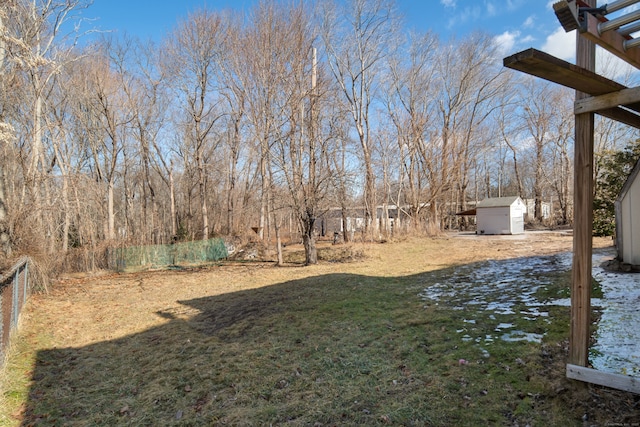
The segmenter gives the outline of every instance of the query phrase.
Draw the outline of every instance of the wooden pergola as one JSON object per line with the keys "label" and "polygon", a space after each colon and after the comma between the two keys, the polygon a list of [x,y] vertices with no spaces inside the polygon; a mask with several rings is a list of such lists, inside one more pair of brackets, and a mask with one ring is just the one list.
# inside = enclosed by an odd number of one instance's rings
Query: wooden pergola
{"label": "wooden pergola", "polygon": [[595,48],[596,44],[635,67],[640,69],[640,38],[635,39],[630,35],[640,30],[640,11],[635,11],[609,19],[612,13],[623,11],[640,0],[619,0],[601,7],[596,7],[596,0],[562,0],[553,5],[555,13],[566,32],[577,29],[576,46],[576,64],[572,64],[535,49],[529,49],[504,58],[504,66],[577,90],[574,108],[575,122],[574,173],[574,221],[571,296],[571,323],[569,357],[566,373],[569,378],[640,394],[640,378],[598,371],[588,367],[588,358],[591,317],[593,198],[594,132],[594,113],[640,129],[640,87],[629,88],[595,73]]}

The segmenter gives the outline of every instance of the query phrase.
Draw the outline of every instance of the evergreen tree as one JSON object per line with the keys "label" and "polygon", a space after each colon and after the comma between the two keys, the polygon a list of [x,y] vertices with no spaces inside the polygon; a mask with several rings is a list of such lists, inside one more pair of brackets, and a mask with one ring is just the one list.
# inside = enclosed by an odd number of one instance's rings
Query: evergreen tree
{"label": "evergreen tree", "polygon": [[626,180],[640,156],[640,140],[628,145],[622,150],[618,151],[614,150],[608,150],[600,154],[598,161],[598,175],[595,183],[593,232],[595,236],[612,236],[615,231],[615,209],[614,204]]}

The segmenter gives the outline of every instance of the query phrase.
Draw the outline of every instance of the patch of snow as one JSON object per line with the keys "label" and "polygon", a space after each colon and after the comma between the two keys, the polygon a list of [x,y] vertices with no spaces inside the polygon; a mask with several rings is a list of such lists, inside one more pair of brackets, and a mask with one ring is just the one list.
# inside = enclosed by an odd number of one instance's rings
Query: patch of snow
{"label": "patch of snow", "polygon": [[509,329],[514,327],[514,324],[512,323],[500,323],[500,324],[496,326],[495,330],[497,331],[501,331],[503,329]]}
{"label": "patch of snow", "polygon": [[[442,301],[458,310],[466,310],[472,317],[474,312],[490,312],[489,318],[494,320],[501,316],[513,317],[513,322],[501,322],[495,329],[496,333],[513,328],[517,319],[526,320],[533,323],[542,317],[548,323],[549,312],[544,308],[551,306],[571,306],[570,298],[542,301],[536,296],[536,292],[556,279],[558,273],[570,270],[572,259],[571,252],[549,256],[538,256],[499,261],[492,261],[459,267],[451,275],[444,277],[437,283],[424,289],[420,296],[428,304],[437,304]],[[640,299],[640,274],[611,272],[603,270],[600,266],[606,259],[612,257],[612,253],[600,252],[593,255],[593,276],[601,285],[604,298],[593,298],[590,304],[600,310],[601,315],[591,349],[590,362],[596,370],[638,376],[640,372]],[[502,334],[498,338],[508,341],[524,341],[541,342],[543,334],[517,330]],[[461,337],[463,341],[472,341],[473,328],[469,331],[464,327],[457,332],[467,332]],[[463,324],[475,325],[475,319],[465,318]],[[490,345],[494,338],[487,334],[483,340]],[[483,338],[476,338],[477,343]]]}
{"label": "patch of snow", "polygon": [[[499,261],[492,260],[484,263],[458,267],[452,275],[425,289],[420,295],[424,301],[436,304],[443,300],[458,310],[474,310],[490,312],[489,318],[494,320],[498,316],[518,316],[523,319],[534,321],[541,317],[548,317],[548,312],[541,309],[545,304],[537,299],[535,295],[540,288],[549,284],[550,277],[559,270],[566,270],[571,262],[570,257],[560,255],[548,257],[533,257]],[[475,319],[464,319],[464,323],[475,324]],[[538,340],[537,336],[531,335],[531,340]]]}
{"label": "patch of snow", "polygon": [[529,333],[521,331],[512,331],[501,336],[501,340],[512,342],[523,341],[534,342],[538,343],[542,341],[543,335],[535,333]]}
{"label": "patch of snow", "polygon": [[603,296],[599,305],[601,316],[595,336],[595,342],[591,348],[590,361],[594,369],[603,371],[635,376],[640,376],[640,314],[640,274],[634,273],[624,273],[604,271],[600,266],[605,260],[605,255],[594,255],[594,266],[593,276],[601,285]]}

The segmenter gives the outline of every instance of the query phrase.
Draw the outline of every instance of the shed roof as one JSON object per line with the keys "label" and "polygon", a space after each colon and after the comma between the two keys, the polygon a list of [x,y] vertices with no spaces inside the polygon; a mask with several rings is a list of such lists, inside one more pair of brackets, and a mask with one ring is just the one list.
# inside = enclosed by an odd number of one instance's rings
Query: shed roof
{"label": "shed roof", "polygon": [[474,208],[472,209],[456,213],[455,215],[460,216],[475,216],[476,214],[476,208]]}
{"label": "shed roof", "polygon": [[505,207],[511,206],[515,201],[519,199],[519,196],[510,196],[506,197],[488,198],[483,200],[478,203],[477,208]]}
{"label": "shed roof", "polygon": [[627,178],[617,198],[617,201],[622,201],[622,200],[631,188],[634,181],[640,172],[640,159],[635,163],[634,167]]}

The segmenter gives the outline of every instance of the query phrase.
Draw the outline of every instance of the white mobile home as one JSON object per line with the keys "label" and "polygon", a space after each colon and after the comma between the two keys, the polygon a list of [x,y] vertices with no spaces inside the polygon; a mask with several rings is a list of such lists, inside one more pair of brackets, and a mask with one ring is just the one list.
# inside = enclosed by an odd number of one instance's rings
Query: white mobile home
{"label": "white mobile home", "polygon": [[476,208],[477,234],[485,234],[489,235],[502,234],[520,234],[524,233],[524,217],[526,213],[526,206],[520,197],[516,196],[509,197],[489,198],[479,202]]}
{"label": "white mobile home", "polygon": [[618,259],[624,263],[640,267],[640,180],[638,176],[640,172],[640,162],[637,162],[624,185],[615,203],[616,229],[616,242]]}

